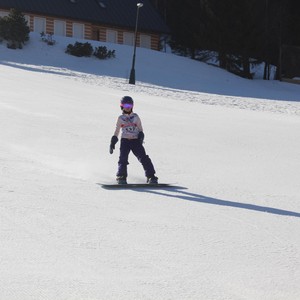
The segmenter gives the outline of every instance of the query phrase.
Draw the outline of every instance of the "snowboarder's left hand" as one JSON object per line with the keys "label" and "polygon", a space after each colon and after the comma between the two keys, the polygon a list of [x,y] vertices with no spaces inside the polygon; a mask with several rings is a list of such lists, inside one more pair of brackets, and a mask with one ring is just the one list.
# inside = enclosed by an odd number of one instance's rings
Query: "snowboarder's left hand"
{"label": "snowboarder's left hand", "polygon": [[138,139],[141,145],[142,143],[143,145],[144,139],[144,134],[141,130],[138,135]]}

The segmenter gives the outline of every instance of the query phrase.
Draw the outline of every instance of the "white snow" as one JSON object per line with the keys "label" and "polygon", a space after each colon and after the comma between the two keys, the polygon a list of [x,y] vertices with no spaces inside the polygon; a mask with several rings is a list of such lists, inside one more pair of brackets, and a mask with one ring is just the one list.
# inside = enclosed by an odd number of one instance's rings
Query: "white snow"
{"label": "white snow", "polygon": [[[67,44],[76,40],[56,38],[56,46],[48,46],[32,33],[30,43],[22,50],[10,50],[0,44],[0,141],[0,299],[7,300],[49,299],[53,300],[138,299],[205,299],[244,299],[297,300],[300,296],[300,86],[276,81],[246,80],[209,65],[173,55],[137,48],[136,85],[128,85],[133,47],[100,43],[116,51],[116,59],[101,61],[94,58],[75,58],[64,53]],[[114,181],[118,157],[118,149],[110,156],[108,148],[117,117],[120,113],[119,100],[124,95],[131,95],[135,101],[135,111],[141,116],[145,132],[145,148],[154,163],[160,182],[174,183],[183,188],[155,190],[104,190],[97,183]],[[143,169],[131,154],[128,182],[144,182]]]}

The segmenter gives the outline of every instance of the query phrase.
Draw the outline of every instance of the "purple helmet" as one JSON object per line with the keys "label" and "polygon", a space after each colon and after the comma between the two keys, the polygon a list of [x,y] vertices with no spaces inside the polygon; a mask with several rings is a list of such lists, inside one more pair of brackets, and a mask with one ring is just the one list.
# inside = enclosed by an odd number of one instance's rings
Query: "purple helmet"
{"label": "purple helmet", "polygon": [[134,103],[132,98],[129,96],[125,96],[121,99],[120,104],[121,109],[126,108],[133,108]]}

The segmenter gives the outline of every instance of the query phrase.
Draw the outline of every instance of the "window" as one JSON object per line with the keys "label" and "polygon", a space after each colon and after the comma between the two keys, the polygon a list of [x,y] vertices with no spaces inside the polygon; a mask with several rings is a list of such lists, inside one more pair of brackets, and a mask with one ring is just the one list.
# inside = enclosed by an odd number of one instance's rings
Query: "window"
{"label": "window", "polygon": [[24,15],[24,17],[26,21],[28,26],[30,26],[30,16],[28,15]]}
{"label": "window", "polygon": [[54,20],[54,35],[62,36],[66,36],[66,22],[59,20]]}
{"label": "window", "polygon": [[117,43],[117,32],[112,30],[107,30],[106,35],[106,42],[113,43]]}
{"label": "window", "polygon": [[9,12],[0,11],[0,17],[4,17],[9,15]]}
{"label": "window", "polygon": [[123,44],[128,45],[134,45],[134,35],[133,33],[125,32],[123,34]]}
{"label": "window", "polygon": [[145,35],[141,34],[140,37],[140,47],[151,49],[151,37],[149,35]]}
{"label": "window", "polygon": [[74,23],[73,26],[73,37],[81,39],[84,39],[84,24]]}
{"label": "window", "polygon": [[46,30],[46,20],[45,18],[35,17],[34,18],[34,32],[38,32],[39,33],[44,32],[45,34]]}

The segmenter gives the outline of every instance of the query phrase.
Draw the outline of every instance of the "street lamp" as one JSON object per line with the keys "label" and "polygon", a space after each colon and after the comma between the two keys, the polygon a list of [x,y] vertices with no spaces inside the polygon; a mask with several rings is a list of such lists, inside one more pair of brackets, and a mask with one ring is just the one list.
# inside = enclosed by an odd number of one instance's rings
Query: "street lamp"
{"label": "street lamp", "polygon": [[136,52],[137,36],[138,18],[139,14],[139,10],[142,6],[143,8],[143,3],[137,3],[136,21],[135,29],[134,40],[134,48],[132,64],[131,72],[130,73],[129,84],[135,84],[135,62]]}

